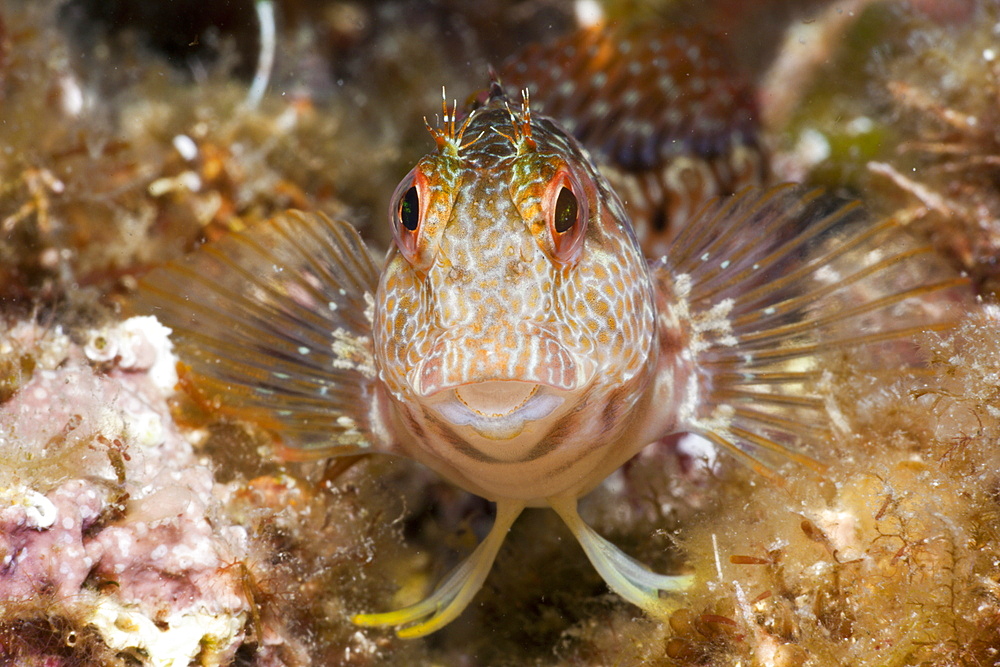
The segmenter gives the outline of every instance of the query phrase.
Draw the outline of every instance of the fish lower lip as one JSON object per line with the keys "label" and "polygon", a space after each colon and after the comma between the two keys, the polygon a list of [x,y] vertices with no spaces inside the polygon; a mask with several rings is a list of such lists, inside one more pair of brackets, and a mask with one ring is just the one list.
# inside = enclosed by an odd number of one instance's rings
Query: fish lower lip
{"label": "fish lower lip", "polygon": [[454,398],[471,410],[482,417],[504,417],[520,409],[534,397],[540,385],[533,383],[514,381],[485,381],[460,386],[454,389]]}
{"label": "fish lower lip", "polygon": [[543,419],[563,404],[565,398],[558,392],[538,384],[512,381],[492,381],[466,385],[444,392],[445,396],[434,407],[445,420],[454,425],[471,427],[482,436],[493,439],[509,439],[519,434],[528,422]]}

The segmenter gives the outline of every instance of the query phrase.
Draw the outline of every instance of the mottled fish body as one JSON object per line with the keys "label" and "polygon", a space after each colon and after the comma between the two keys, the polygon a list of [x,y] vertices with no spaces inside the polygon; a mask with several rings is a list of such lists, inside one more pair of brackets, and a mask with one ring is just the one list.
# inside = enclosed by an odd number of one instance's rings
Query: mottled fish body
{"label": "mottled fish body", "polygon": [[148,276],[142,288],[147,308],[173,328],[197,391],[219,411],[258,422],[273,431],[287,457],[309,458],[376,452],[411,456],[461,487],[497,503],[497,519],[488,537],[425,601],[391,613],[357,615],[359,625],[395,625],[400,636],[424,636],[458,616],[480,587],[512,522],[525,506],[550,506],[560,514],[612,589],[654,615],[670,608],[660,592],[682,590],[690,578],[654,574],[595,533],[576,514],[576,501],[647,444],[676,432],[697,432],[768,474],[787,459],[815,468],[832,431],[819,381],[832,356],[848,354],[873,366],[904,367],[919,361],[909,341],[919,331],[951,327],[965,298],[964,280],[952,274],[929,248],[900,233],[894,220],[868,221],[857,204],[842,204],[793,186],[751,190],[712,203],[680,229],[664,255],[647,261],[621,198],[589,154],[561,124],[507,97],[496,84],[487,100],[458,125],[451,110],[434,134],[436,146],[400,183],[389,206],[394,243],[380,269],[350,224],[294,211],[210,245]]}
{"label": "mottled fish body", "polygon": [[[527,110],[512,111],[506,98],[497,90],[495,98],[472,114],[461,129],[439,133],[440,150],[424,158],[400,187],[392,208],[396,249],[390,252],[376,296],[374,348],[387,387],[411,443],[421,443],[408,453],[464,487],[492,500],[511,499],[530,505],[546,505],[552,495],[584,493],[635,452],[643,426],[636,418],[650,398],[648,390],[657,373],[655,295],[647,264],[620,204],[579,146],[545,117],[531,119]],[[409,195],[422,203],[409,229],[402,213]]]}

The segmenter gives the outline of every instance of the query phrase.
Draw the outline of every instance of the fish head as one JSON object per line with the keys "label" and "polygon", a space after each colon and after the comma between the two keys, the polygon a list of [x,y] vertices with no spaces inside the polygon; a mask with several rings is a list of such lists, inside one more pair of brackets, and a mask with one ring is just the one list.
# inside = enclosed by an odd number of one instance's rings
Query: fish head
{"label": "fish head", "polygon": [[400,183],[389,207],[394,239],[376,296],[374,338],[381,379],[402,408],[489,457],[516,461],[583,405],[598,406],[597,397],[629,383],[646,368],[656,327],[649,271],[623,208],[582,147],[550,119],[532,117],[526,102],[516,111],[501,94],[495,94],[457,129],[453,116],[435,134],[438,150],[424,157]]}

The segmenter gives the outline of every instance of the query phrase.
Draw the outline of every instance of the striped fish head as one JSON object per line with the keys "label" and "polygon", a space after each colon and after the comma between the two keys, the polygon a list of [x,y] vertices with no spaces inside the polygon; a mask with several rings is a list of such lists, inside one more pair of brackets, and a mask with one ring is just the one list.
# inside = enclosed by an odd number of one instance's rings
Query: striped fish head
{"label": "striped fish head", "polygon": [[532,117],[526,103],[516,111],[499,92],[456,129],[453,114],[434,135],[439,147],[420,161],[398,186],[390,210],[395,240],[376,295],[374,342],[381,377],[400,408],[409,415],[411,433],[426,441],[428,427],[441,440],[476,449],[485,458],[516,461],[546,440],[550,449],[556,436],[569,440],[588,436],[565,422],[584,406],[600,411],[605,405],[598,398],[634,385],[636,393],[647,366],[655,330],[652,288],[648,269],[621,204],[576,141],[547,118]]}

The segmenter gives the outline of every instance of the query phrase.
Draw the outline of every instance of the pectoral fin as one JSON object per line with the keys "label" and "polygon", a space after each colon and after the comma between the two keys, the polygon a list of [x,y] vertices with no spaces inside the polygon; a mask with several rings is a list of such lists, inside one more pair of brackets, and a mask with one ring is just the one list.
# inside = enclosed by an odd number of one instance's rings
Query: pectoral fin
{"label": "pectoral fin", "polygon": [[434,632],[455,619],[465,609],[482,586],[492,566],[498,552],[511,526],[523,509],[523,504],[509,501],[500,501],[497,505],[497,515],[494,524],[486,538],[467,559],[452,571],[430,596],[418,603],[392,612],[356,615],[351,619],[354,624],[365,626],[399,626],[395,633],[402,638],[417,638]]}
{"label": "pectoral fin", "polygon": [[292,210],[244,232],[232,234],[153,272],[141,281],[138,309],[154,315],[170,328],[199,398],[221,413],[256,422],[276,434],[287,457],[304,459],[356,454],[389,447],[379,410],[371,338],[373,299],[380,274],[360,236],[350,224]]}
{"label": "pectoral fin", "polygon": [[823,466],[799,448],[806,444],[815,453],[830,441],[834,422],[829,392],[820,386],[826,372],[847,361],[864,372],[898,377],[918,370],[923,360],[913,340],[919,332],[952,328],[972,297],[965,278],[952,271],[929,245],[905,233],[894,219],[871,220],[857,202],[844,203],[821,193],[787,185],[765,190],[748,190],[710,205],[677,239],[670,253],[650,267],[664,294],[668,334],[684,340],[694,368],[682,427],[720,444],[765,474],[788,459],[821,471]]}
{"label": "pectoral fin", "polygon": [[583,522],[578,513],[576,498],[554,498],[548,501],[564,521],[583,548],[588,558],[610,588],[620,596],[654,616],[665,618],[676,607],[671,601],[660,597],[661,592],[668,593],[685,591],[694,581],[693,575],[663,575],[656,573],[623,552]]}

